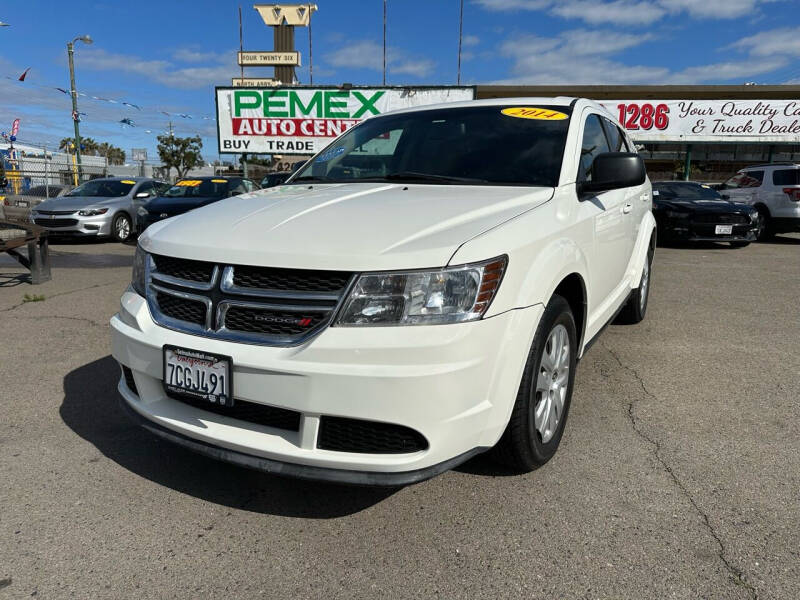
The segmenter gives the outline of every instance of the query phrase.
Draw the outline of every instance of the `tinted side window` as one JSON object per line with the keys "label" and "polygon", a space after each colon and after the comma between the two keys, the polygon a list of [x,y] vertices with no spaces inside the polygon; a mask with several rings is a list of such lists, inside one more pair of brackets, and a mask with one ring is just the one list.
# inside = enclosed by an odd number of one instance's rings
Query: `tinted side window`
{"label": "tinted side window", "polygon": [[607,139],[599,116],[595,114],[592,114],[587,117],[585,124],[581,148],[581,154],[579,170],[577,181],[591,181],[591,170],[594,159],[599,154],[610,151]]}
{"label": "tinted side window", "polygon": [[603,121],[606,128],[606,131],[609,143],[610,151],[615,152],[626,152],[627,150],[624,141],[624,139],[619,130],[610,120],[604,118]]}
{"label": "tinted side window", "polygon": [[147,193],[152,196],[153,194],[153,182],[144,182],[138,187],[136,194]]}
{"label": "tinted side window", "polygon": [[800,169],[783,169],[773,171],[772,178],[773,184],[777,186],[788,185],[800,185]]}
{"label": "tinted side window", "polygon": [[748,182],[751,184],[746,187],[759,187],[763,182],[764,174],[764,170],[758,171],[745,171],[746,175],[754,181]]}

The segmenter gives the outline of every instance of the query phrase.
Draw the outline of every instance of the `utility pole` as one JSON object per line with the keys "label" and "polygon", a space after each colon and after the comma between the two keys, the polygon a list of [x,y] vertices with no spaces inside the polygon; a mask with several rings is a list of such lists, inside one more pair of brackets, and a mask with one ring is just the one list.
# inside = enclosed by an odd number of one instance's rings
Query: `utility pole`
{"label": "utility pole", "polygon": [[68,57],[70,76],[70,81],[72,104],[72,116],[74,125],[75,149],[76,166],[78,183],[82,177],[82,169],[80,149],[81,141],[79,130],[79,123],[80,119],[77,102],[77,91],[75,83],[74,62],[74,41],[81,41],[87,44],[91,44],[93,39],[88,35],[78,37],[67,43]]}
{"label": "utility pole", "polygon": [[461,63],[462,47],[463,25],[463,10],[464,4],[463,0],[460,0],[459,32],[458,51],[457,81],[457,85],[460,85],[461,73]]}
{"label": "utility pole", "polygon": [[387,11],[387,0],[384,0],[383,3],[383,85],[386,86],[386,33]]}

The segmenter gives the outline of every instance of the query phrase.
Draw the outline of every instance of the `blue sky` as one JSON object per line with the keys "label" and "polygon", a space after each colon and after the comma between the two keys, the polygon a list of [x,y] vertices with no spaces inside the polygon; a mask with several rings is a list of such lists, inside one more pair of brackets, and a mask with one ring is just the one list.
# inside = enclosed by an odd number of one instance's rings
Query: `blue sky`
{"label": "blue sky", "polygon": [[[76,43],[77,88],[81,92],[82,134],[123,148],[146,147],[155,158],[155,135],[164,132],[171,117],[177,135],[199,134],[205,139],[205,159],[216,159],[213,85],[226,85],[240,72],[235,60],[238,43],[237,3],[214,1],[151,1],[128,2],[5,0],[0,5],[0,21],[11,24],[0,29],[0,130],[9,131],[12,119],[21,118],[20,141],[53,144],[72,133],[70,98],[52,88],[69,88],[65,45],[68,40],[88,32],[96,41],[91,47]],[[763,84],[800,83],[800,0],[465,0],[462,83],[699,84],[734,84],[751,81]],[[388,84],[454,84],[456,80],[459,0],[388,0]],[[382,0],[316,0],[320,10],[313,17],[314,84],[380,84],[382,76]],[[242,4],[245,50],[267,50],[272,48],[272,33],[250,4]],[[298,28],[296,42],[305,65],[297,71],[301,83],[308,83],[308,32]],[[246,69],[246,76],[272,76],[272,69]],[[30,66],[26,82],[18,84],[17,77]],[[125,117],[133,120],[135,128],[119,123]],[[115,100],[119,103],[92,100],[91,96]],[[121,104],[122,100],[140,106],[140,110]]]}

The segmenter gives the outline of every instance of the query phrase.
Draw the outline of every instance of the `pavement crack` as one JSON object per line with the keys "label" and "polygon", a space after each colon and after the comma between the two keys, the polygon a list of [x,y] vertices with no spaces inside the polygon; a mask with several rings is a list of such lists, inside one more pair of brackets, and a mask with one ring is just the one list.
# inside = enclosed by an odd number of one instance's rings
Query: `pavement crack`
{"label": "pavement crack", "polygon": [[[626,413],[635,433],[652,447],[654,457],[689,502],[701,519],[705,527],[716,543],[719,549],[717,555],[729,573],[733,583],[744,588],[752,600],[758,600],[759,596],[756,589],[747,579],[743,571],[730,562],[726,555],[727,549],[722,539],[713,526],[708,515],[698,504],[692,493],[678,477],[674,471],[661,454],[661,445],[659,441],[646,433],[642,428],[634,413],[636,401],[631,399],[628,403]],[[649,398],[657,402],[658,398],[648,389],[643,379],[636,369],[624,363],[616,352],[600,341],[600,345],[612,356],[619,366],[629,372],[639,384],[645,397]]]}
{"label": "pavement crack", "polygon": [[59,319],[82,322],[87,323],[90,325],[98,327],[102,327],[106,324],[102,323],[99,323],[90,319],[81,317],[77,317],[58,315],[46,315],[42,316],[28,316],[16,317],[22,319],[31,319],[35,320],[50,319]]}
{"label": "pavement crack", "polygon": [[[108,282],[110,283],[98,284],[55,294],[45,297],[45,301],[55,298],[68,295],[79,292],[114,285],[119,285],[119,282]],[[30,303],[24,301],[3,309],[0,309],[0,312],[9,312],[19,307]]]}

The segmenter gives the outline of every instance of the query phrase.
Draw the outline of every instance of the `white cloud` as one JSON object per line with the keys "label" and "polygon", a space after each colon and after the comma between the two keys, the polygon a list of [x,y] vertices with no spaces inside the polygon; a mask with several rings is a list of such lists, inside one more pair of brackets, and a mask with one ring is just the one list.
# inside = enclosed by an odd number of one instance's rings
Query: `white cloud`
{"label": "white cloud", "polygon": [[490,11],[545,11],[569,19],[579,19],[594,25],[605,23],[616,25],[644,25],[653,23],[669,14],[675,15],[685,13],[693,18],[716,19],[729,19],[756,15],[760,5],[780,0],[601,0],[476,0],[477,4]]}
{"label": "white cloud", "polygon": [[462,45],[465,47],[477,46],[480,42],[480,37],[473,35],[464,35],[462,38]]}
{"label": "white cloud", "polygon": [[222,54],[214,52],[204,52],[191,48],[179,48],[172,54],[172,58],[177,61],[186,63],[219,62],[224,62],[231,59],[229,58],[234,54]]}
{"label": "white cloud", "polygon": [[728,47],[748,52],[754,56],[770,56],[777,55],[800,56],[800,27],[787,27],[762,32],[743,38],[732,44]]}
{"label": "white cloud", "polygon": [[[350,43],[327,55],[326,62],[334,67],[345,68],[367,69],[379,72],[383,70],[383,45],[370,40],[363,40]],[[435,67],[435,63],[428,59],[411,57],[399,48],[389,47],[387,51],[387,72],[411,75],[422,78],[428,76]]]}
{"label": "white cloud", "polygon": [[[169,87],[185,89],[194,89],[217,85],[227,84],[232,76],[236,74],[237,68],[233,64],[229,66],[221,65],[179,68],[167,60],[146,60],[134,55],[117,54],[108,52],[103,49],[85,49],[81,54],[80,67],[93,70],[108,71],[131,74],[141,76]],[[232,54],[231,64],[235,58]]]}
{"label": "white cloud", "polygon": [[604,3],[591,0],[574,0],[565,2],[559,2],[552,7],[551,12],[568,19],[577,18],[592,24],[608,23],[618,25],[641,25],[653,23],[665,15],[665,10],[655,3],[643,1],[637,2],[626,0],[616,0]]}
{"label": "white cloud", "polygon": [[607,84],[683,84],[721,82],[732,80],[742,80],[773,71],[786,65],[786,60],[781,58],[737,61],[695,66],[677,71],[658,66],[626,64],[612,58],[616,53],[639,45],[652,38],[650,34],[630,34],[611,31],[586,30],[579,29],[564,32],[554,38],[527,36],[507,40],[501,44],[500,53],[512,59],[511,77],[496,83],[519,84]]}

